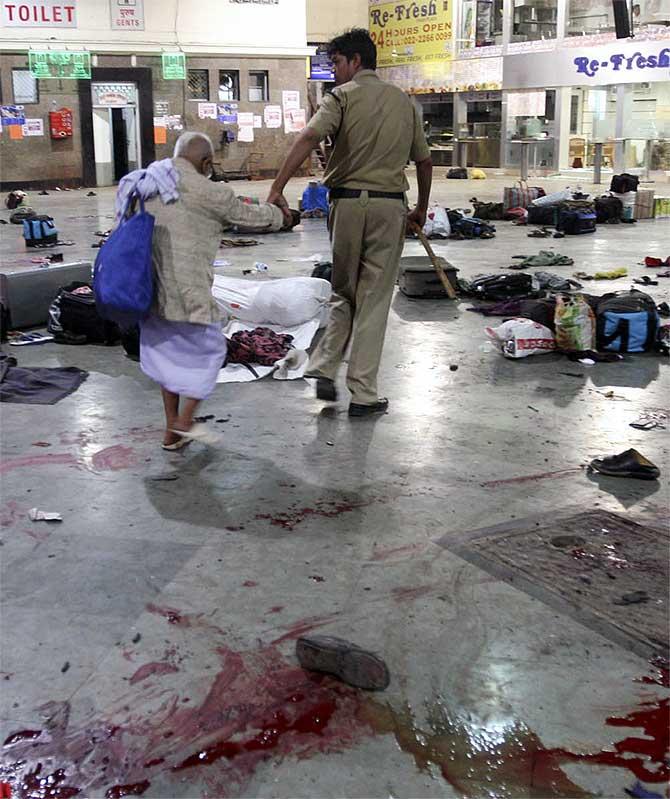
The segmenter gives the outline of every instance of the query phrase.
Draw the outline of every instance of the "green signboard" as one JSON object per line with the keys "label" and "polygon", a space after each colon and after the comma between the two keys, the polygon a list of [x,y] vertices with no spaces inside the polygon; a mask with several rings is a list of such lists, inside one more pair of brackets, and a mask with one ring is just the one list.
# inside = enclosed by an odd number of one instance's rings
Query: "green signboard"
{"label": "green signboard", "polygon": [[91,55],[87,52],[53,51],[31,51],[29,53],[29,65],[30,71],[36,78],[45,79],[91,79]]}
{"label": "green signboard", "polygon": [[186,80],[186,74],[185,55],[182,53],[162,53],[162,66],[163,78],[167,80]]}

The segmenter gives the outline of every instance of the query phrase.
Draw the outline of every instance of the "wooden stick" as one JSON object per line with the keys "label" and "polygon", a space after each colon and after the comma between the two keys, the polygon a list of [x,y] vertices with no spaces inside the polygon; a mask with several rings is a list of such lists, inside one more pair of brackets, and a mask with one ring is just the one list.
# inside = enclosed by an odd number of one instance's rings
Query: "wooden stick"
{"label": "wooden stick", "polygon": [[451,299],[457,299],[457,295],[455,290],[433,250],[422,229],[418,225],[414,225],[414,230],[425,249],[433,266],[441,281],[447,295]]}

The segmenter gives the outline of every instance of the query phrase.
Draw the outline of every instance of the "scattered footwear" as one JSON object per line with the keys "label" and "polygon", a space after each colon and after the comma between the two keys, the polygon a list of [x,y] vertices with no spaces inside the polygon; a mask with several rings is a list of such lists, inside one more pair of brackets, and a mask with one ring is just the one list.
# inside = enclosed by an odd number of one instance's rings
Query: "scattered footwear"
{"label": "scattered footwear", "polygon": [[384,661],[373,653],[343,639],[332,636],[310,636],[299,638],[296,643],[296,656],[302,668],[307,670],[330,674],[352,686],[371,691],[386,689],[390,683],[390,674]]}
{"label": "scattered footwear", "polygon": [[93,197],[97,196],[95,192],[91,191],[86,194],[87,197]]}
{"label": "scattered footwear", "polygon": [[182,437],[178,441],[174,443],[169,445],[163,444],[162,447],[163,450],[171,452],[178,451],[190,444],[192,440],[187,438]]}
{"label": "scattered footwear", "polygon": [[387,413],[389,405],[389,400],[384,398],[371,405],[365,404],[350,403],[348,413],[349,417],[366,417],[374,415],[378,415]]}
{"label": "scattered footwear", "polygon": [[588,468],[604,475],[615,477],[622,477],[649,480],[657,480],[660,475],[660,469],[651,462],[635,449],[630,449],[620,454],[592,460]]}
{"label": "scattered footwear", "polygon": [[655,268],[663,266],[670,266],[670,256],[663,260],[660,258],[655,257],[647,256],[644,262],[645,266]]}
{"label": "scattered footwear", "polygon": [[259,240],[251,239],[221,239],[221,245],[225,247],[247,247],[254,246],[260,244]]}
{"label": "scattered footwear", "polygon": [[217,446],[223,444],[223,437],[218,433],[207,428],[205,424],[199,423],[195,423],[188,431],[176,430],[171,431],[182,437],[183,440],[192,441],[196,441],[211,446]]}
{"label": "scattered footwear", "polygon": [[318,377],[316,380],[316,395],[317,399],[328,402],[336,402],[338,398],[337,388],[334,381],[330,379],[322,377]]}
{"label": "scattered footwear", "polygon": [[657,307],[657,311],[659,315],[664,318],[670,317],[670,305],[666,302],[661,302]]}
{"label": "scattered footwear", "polygon": [[652,280],[648,275],[644,275],[644,276],[640,278],[636,278],[632,281],[636,284],[648,286],[658,286],[658,280]]}
{"label": "scattered footwear", "polygon": [[11,346],[24,346],[48,343],[54,341],[54,336],[49,334],[35,333],[30,334],[26,333],[17,336],[9,342]]}
{"label": "scattered footwear", "polygon": [[50,193],[45,190],[43,190],[38,193],[41,196],[46,196]]}

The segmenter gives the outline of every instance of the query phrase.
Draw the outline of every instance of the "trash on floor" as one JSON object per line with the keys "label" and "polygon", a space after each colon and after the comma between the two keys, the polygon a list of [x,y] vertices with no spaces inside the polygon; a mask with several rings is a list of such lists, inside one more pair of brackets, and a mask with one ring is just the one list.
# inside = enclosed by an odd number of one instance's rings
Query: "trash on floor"
{"label": "trash on floor", "polygon": [[255,246],[261,243],[257,240],[253,239],[221,239],[221,246],[226,247],[246,247]]}
{"label": "trash on floor", "polygon": [[654,429],[666,429],[667,414],[660,412],[647,412],[642,415],[634,422],[630,423],[629,426],[635,429],[646,431]]}
{"label": "trash on floor", "polygon": [[354,687],[372,691],[385,690],[390,683],[390,675],[387,665],[379,656],[348,641],[334,636],[317,635],[299,637],[296,643],[296,656],[303,669],[329,674]]}
{"label": "trash on floor", "polygon": [[38,521],[57,522],[63,522],[62,514],[55,512],[48,512],[40,510],[36,507],[29,510],[29,518],[34,522]]}
{"label": "trash on floor", "polygon": [[660,475],[660,469],[634,448],[618,454],[592,460],[589,465],[589,470],[594,471],[607,476],[631,478],[647,480],[657,480]]}
{"label": "trash on floor", "polygon": [[641,591],[641,590],[622,595],[619,599],[613,600],[613,604],[623,606],[644,603],[651,601],[651,598],[646,591]]}
{"label": "trash on floor", "polygon": [[9,342],[11,346],[24,346],[42,344],[54,341],[54,336],[42,333],[25,333],[11,336]]}
{"label": "trash on floor", "polygon": [[513,256],[513,259],[521,261],[506,268],[517,270],[521,270],[529,268],[538,267],[570,266],[574,264],[574,260],[567,256],[545,250],[541,250],[537,255],[529,256]]}
{"label": "trash on floor", "polygon": [[551,352],[556,349],[556,342],[554,335],[550,329],[534,321],[523,318],[517,318],[506,321],[496,328],[486,327],[485,331],[490,338],[499,345],[500,351],[506,358],[515,359],[525,358],[531,355]]}

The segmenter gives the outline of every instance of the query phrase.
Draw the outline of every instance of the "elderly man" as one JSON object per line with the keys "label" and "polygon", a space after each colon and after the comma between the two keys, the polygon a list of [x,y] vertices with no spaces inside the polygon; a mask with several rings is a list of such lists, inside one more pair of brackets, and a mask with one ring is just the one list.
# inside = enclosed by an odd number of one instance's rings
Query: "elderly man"
{"label": "elderly man", "polygon": [[[388,400],[378,398],[377,379],[391,299],[402,252],[407,222],[424,227],[432,179],[432,163],[419,112],[404,91],[379,79],[376,73],[376,47],[367,31],[355,28],[332,40],[328,51],[335,69],[337,87],[323,98],[321,107],[297,139],[275,181],[267,201],[288,208],[282,193],[287,182],[320,141],[330,136],[336,142],[323,179],[330,190],[330,227],[333,255],[331,318],[327,330],[311,359],[309,375],[317,379],[316,397],[326,401],[336,401],[335,375],[350,341],[351,347],[346,381],[352,397],[348,415],[360,417],[387,412]],[[418,204],[408,215],[405,194],[409,186],[403,170],[410,159],[416,162],[418,183]]]}
{"label": "elderly man", "polygon": [[242,203],[227,184],[209,181],[213,167],[213,148],[210,139],[204,134],[190,132],[182,134],[176,144],[173,159],[159,162],[124,179],[124,191],[136,189],[149,197],[145,209],[154,216],[153,257],[156,295],[151,315],[141,323],[140,346],[140,362],[142,370],[161,386],[166,422],[163,449],[177,450],[193,439],[208,441],[206,427],[192,423],[198,404],[214,390],[218,372],[226,357],[226,341],[221,330],[220,311],[212,296],[213,264],[224,228],[234,224],[279,231],[289,219],[276,205],[265,204],[255,205]]}

